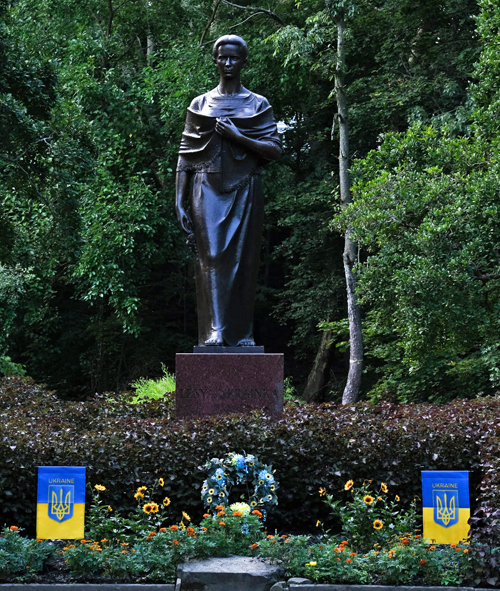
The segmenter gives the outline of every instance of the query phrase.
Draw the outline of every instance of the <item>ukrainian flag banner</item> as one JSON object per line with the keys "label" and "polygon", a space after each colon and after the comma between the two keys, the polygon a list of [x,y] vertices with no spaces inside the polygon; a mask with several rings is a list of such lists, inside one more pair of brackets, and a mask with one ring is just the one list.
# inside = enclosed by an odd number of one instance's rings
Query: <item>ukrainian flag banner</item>
{"label": "ukrainian flag banner", "polygon": [[80,539],[84,537],[85,491],[85,467],[38,467],[37,509],[37,539]]}
{"label": "ukrainian flag banner", "polygon": [[469,471],[422,471],[423,511],[423,536],[426,541],[434,541],[438,544],[457,544],[467,538],[470,527],[468,523],[470,516],[469,483]]}

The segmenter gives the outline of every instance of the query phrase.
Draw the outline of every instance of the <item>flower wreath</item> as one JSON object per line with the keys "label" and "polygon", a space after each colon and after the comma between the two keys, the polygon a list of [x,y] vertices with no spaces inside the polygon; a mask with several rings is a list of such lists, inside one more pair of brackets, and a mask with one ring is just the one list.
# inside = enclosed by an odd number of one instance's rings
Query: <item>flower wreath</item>
{"label": "flower wreath", "polygon": [[233,485],[246,482],[248,494],[248,503],[252,509],[261,508],[265,518],[266,511],[270,506],[278,504],[276,490],[280,487],[272,472],[272,466],[265,465],[251,454],[246,455],[231,453],[224,459],[214,458],[206,462],[205,467],[208,471],[208,477],[203,483],[201,496],[205,507],[214,510],[217,505],[227,506],[229,501],[229,494]]}

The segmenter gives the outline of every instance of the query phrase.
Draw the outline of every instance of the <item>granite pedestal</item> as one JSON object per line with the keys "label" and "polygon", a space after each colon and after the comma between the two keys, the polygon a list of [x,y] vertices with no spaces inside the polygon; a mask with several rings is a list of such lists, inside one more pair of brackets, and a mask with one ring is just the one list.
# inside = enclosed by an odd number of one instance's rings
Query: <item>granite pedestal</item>
{"label": "granite pedestal", "polygon": [[254,410],[261,410],[275,418],[281,418],[283,407],[283,354],[247,353],[197,353],[176,355],[176,419],[236,413],[248,413]]}

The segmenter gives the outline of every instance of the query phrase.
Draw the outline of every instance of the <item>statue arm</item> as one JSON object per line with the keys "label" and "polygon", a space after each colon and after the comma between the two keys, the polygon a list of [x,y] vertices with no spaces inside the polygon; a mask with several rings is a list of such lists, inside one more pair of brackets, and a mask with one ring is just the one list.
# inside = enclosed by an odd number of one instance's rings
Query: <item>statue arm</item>
{"label": "statue arm", "polygon": [[215,129],[221,136],[231,140],[241,145],[254,152],[264,159],[271,161],[278,160],[281,156],[281,148],[277,142],[262,140],[257,140],[249,138],[242,134],[234,124],[228,118],[219,118],[216,123]]}
{"label": "statue arm", "polygon": [[176,180],[176,211],[178,220],[183,230],[187,234],[193,234],[193,229],[192,221],[184,206],[187,201],[189,193],[191,173],[182,170],[177,171]]}

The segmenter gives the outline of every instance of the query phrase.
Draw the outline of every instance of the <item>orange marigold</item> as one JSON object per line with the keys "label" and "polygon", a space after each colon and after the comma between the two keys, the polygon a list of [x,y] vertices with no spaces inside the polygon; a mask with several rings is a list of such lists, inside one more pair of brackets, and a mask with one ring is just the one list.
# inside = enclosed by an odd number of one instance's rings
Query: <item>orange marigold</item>
{"label": "orange marigold", "polygon": [[163,533],[164,533],[168,530],[167,529],[163,527],[164,528],[160,528],[159,531]]}
{"label": "orange marigold", "polygon": [[258,543],[254,543],[249,547],[252,549],[254,549],[258,547]]}
{"label": "orange marigold", "polygon": [[178,545],[179,543],[180,542],[176,539],[175,539],[172,541],[173,545]]}
{"label": "orange marigold", "polygon": [[174,525],[173,524],[170,528],[171,531],[177,531],[179,529],[178,526]]}
{"label": "orange marigold", "polygon": [[206,513],[202,515],[204,516],[202,517],[206,518],[210,517],[210,514]]}
{"label": "orange marigold", "polygon": [[207,531],[207,528],[205,527],[200,528],[203,530],[201,531]]}
{"label": "orange marigold", "polygon": [[348,563],[352,562],[352,559],[350,558],[348,559],[346,559],[346,563]]}
{"label": "orange marigold", "polygon": [[419,564],[423,566],[424,564],[425,566],[426,561],[423,559],[419,561]]}
{"label": "orange marigold", "polygon": [[220,520],[219,525],[225,526],[226,525],[225,522],[221,521]]}
{"label": "orange marigold", "polygon": [[9,530],[10,529],[12,531],[18,531],[18,527],[16,526],[10,526]]}

